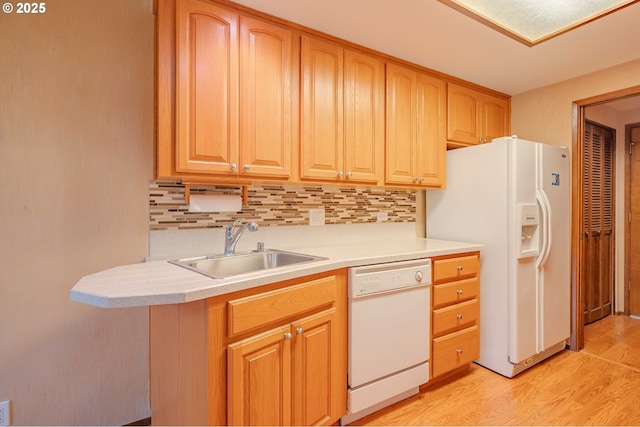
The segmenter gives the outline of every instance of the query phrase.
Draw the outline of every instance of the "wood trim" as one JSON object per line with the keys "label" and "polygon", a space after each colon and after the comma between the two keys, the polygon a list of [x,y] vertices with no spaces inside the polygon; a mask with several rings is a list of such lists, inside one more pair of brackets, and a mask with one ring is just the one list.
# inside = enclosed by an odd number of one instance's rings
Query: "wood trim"
{"label": "wood trim", "polygon": [[584,324],[582,312],[583,302],[583,286],[581,258],[582,248],[581,249],[580,226],[584,221],[582,206],[584,196],[582,192],[583,179],[582,166],[585,113],[583,106],[574,107],[574,116],[578,115],[574,127],[574,135],[572,149],[572,184],[571,193],[576,196],[571,197],[571,209],[573,213],[571,223],[571,271],[572,281],[571,304],[571,332],[569,342],[570,349],[577,351],[584,347]]}
{"label": "wood trim", "polygon": [[571,24],[545,36],[532,40],[517,33],[489,18],[479,14],[473,10],[464,6],[455,0],[437,0],[442,3],[463,14],[523,44],[528,47],[532,47],[572,30],[594,21],[633,4],[638,2],[639,0],[630,1],[626,4],[615,6],[603,12],[597,14],[593,16]]}
{"label": "wood trim", "polygon": [[640,85],[614,91],[575,101],[573,102],[579,107],[596,106],[594,105],[603,104],[608,102],[622,99],[628,97],[636,96],[640,95]]}

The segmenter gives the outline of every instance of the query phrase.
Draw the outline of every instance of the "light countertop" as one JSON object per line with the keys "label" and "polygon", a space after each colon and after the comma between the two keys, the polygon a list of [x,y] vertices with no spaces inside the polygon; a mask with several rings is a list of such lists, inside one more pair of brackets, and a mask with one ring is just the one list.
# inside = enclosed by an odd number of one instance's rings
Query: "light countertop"
{"label": "light countertop", "polygon": [[105,308],[130,307],[189,302],[281,281],[342,268],[468,252],[481,250],[482,245],[478,244],[406,237],[391,238],[385,237],[374,242],[367,240],[357,242],[324,244],[312,246],[291,248],[284,245],[273,247],[267,244],[266,248],[296,252],[328,258],[325,260],[288,266],[240,275],[223,279],[215,279],[170,263],[165,260],[156,260],[140,263],[120,266],[85,276],[78,281],[70,292],[70,300]]}

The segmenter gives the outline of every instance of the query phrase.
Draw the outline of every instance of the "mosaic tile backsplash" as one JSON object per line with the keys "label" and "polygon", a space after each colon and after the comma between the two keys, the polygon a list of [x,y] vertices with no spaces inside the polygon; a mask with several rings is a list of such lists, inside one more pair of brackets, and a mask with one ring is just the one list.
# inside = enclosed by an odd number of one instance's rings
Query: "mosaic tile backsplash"
{"label": "mosaic tile backsplash", "polygon": [[[377,213],[387,212],[387,222],[414,222],[416,211],[415,191],[372,187],[348,187],[324,185],[290,184],[282,185],[276,184],[248,185],[247,205],[243,206],[241,212],[190,213],[185,202],[185,186],[179,182],[167,181],[152,181],[149,186],[150,230],[213,228],[224,227],[231,221],[238,218],[258,220],[261,226],[308,225],[310,208],[325,208],[325,224],[371,223],[377,221]],[[242,195],[242,187],[226,186],[209,186],[191,185],[191,194],[222,195]]]}

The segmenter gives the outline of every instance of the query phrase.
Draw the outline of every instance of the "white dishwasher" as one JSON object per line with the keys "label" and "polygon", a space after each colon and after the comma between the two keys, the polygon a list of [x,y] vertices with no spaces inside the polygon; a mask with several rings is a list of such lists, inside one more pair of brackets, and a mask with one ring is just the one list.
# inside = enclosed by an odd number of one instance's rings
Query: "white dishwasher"
{"label": "white dishwasher", "polygon": [[431,259],[419,259],[358,267],[349,269],[349,297],[348,394],[348,414],[340,420],[344,426],[377,410],[417,393],[419,385],[426,383],[429,379],[430,305]]}

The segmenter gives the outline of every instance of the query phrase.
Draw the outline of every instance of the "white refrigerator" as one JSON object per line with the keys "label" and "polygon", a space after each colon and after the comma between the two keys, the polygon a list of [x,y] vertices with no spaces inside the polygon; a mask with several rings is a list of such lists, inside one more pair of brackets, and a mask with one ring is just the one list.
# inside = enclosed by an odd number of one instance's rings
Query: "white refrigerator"
{"label": "white refrigerator", "polygon": [[427,238],[477,242],[485,245],[481,253],[480,286],[480,358],[475,362],[509,378],[564,349],[570,335],[570,160],[567,148],[526,141],[514,136],[494,139],[491,143],[447,151],[447,189],[427,191],[426,204]]}

